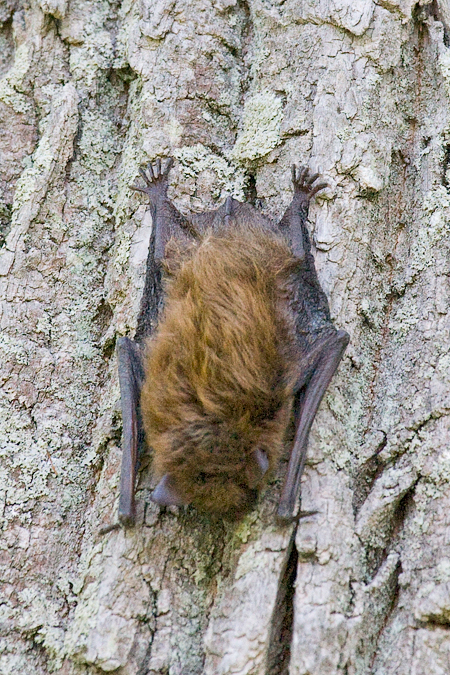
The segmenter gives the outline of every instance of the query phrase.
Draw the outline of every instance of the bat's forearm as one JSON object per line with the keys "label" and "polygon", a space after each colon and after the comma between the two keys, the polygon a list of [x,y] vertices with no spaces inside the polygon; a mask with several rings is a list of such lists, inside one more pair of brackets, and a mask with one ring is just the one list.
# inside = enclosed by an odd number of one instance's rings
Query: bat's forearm
{"label": "bat's forearm", "polygon": [[139,347],[130,338],[120,338],[117,343],[118,367],[121,398],[123,429],[122,452],[122,461],[120,485],[119,514],[119,522],[126,527],[134,525],[135,519],[135,504],[134,495],[140,431],[139,406],[140,392],[143,376],[143,372]]}
{"label": "bat's forearm", "polygon": [[349,335],[344,331],[336,331],[336,333],[328,335],[313,346],[309,366],[313,372],[309,380],[306,384],[301,383],[303,387],[302,396],[296,399],[300,402],[299,409],[295,411],[296,429],[294,443],[291,453],[286,477],[277,513],[279,520],[288,521],[292,520],[299,496],[301,478],[305,463],[308,439],[311,427],[321,401],[332,378],[337,369],[349,341]]}

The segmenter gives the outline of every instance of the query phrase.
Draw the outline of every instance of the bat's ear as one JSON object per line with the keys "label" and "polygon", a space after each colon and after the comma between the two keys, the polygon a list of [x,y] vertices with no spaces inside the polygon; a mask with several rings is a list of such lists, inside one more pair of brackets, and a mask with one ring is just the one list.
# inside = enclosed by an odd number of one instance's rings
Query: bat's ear
{"label": "bat's ear", "polygon": [[186,505],[187,503],[182,497],[173,479],[169,474],[165,474],[156,487],[151,496],[151,500],[160,505],[161,506],[169,506],[173,505],[178,506]]}
{"label": "bat's ear", "polygon": [[259,448],[252,453],[256,462],[261,471],[261,476],[264,476],[267,471],[269,467],[269,461],[266,452],[265,452]]}

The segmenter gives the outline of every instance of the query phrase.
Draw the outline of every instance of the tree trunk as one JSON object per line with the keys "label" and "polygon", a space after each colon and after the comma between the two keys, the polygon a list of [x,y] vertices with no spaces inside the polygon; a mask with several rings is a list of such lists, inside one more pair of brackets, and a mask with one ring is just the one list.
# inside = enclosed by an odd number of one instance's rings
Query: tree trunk
{"label": "tree trunk", "polygon": [[[2,515],[0,672],[4,675],[91,675],[114,671],[123,675],[442,675],[450,673],[450,553],[449,350],[450,93],[449,0],[381,0],[122,0],[0,0],[0,235],[1,509]],[[139,472],[137,527],[99,535],[100,528],[117,519],[121,424],[114,343],[118,336],[135,332],[152,220],[140,196],[129,189],[143,161],[174,155],[170,195],[183,212],[213,208],[228,195],[256,201],[262,210],[280,217],[291,196],[289,165],[295,161],[320,170],[330,185],[309,211],[319,277],[328,296],[336,326],[350,332],[351,343],[315,420],[302,487],[302,509],[318,512],[293,525],[280,528],[274,517],[285,461],[255,510],[239,524],[216,522],[190,508],[161,510],[149,500],[152,478],[147,459]]]}

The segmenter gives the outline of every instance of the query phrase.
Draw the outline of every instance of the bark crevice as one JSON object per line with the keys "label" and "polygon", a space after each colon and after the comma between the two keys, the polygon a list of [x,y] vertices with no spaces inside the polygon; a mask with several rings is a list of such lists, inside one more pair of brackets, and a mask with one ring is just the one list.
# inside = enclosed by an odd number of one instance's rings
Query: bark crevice
{"label": "bark crevice", "polygon": [[289,669],[293,628],[294,596],[298,562],[298,552],[295,543],[295,532],[289,545],[285,567],[281,575],[273,614],[267,661],[266,675],[288,675]]}

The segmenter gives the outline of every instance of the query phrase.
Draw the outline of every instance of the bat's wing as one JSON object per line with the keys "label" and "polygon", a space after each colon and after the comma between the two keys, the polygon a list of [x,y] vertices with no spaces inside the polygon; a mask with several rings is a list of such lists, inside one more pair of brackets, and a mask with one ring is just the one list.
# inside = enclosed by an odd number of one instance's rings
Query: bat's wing
{"label": "bat's wing", "polygon": [[298,378],[294,404],[295,436],[278,510],[278,517],[286,522],[293,518],[299,495],[301,477],[305,463],[309,433],[320,403],[341,359],[349,340],[348,334],[344,331],[337,331],[332,324],[327,299],[319,283],[311,250],[311,244],[306,222],[310,199],[326,186],[325,182],[317,182],[319,174],[310,172],[308,168],[292,165],[292,178],[294,193],[292,201],[277,227],[290,242],[293,252],[299,263],[298,279],[294,289],[292,299],[294,308],[298,343],[301,350],[305,355],[299,365]]}
{"label": "bat's wing", "polygon": [[[122,460],[118,519],[120,524],[127,527],[135,524],[135,500],[134,495],[139,449],[144,442],[144,435],[140,412],[140,396],[144,373],[141,344],[155,330],[163,303],[162,269],[161,265],[167,242],[172,238],[191,238],[196,236],[197,232],[188,219],[181,214],[167,197],[168,177],[173,161],[170,157],[163,165],[159,159],[139,171],[144,184],[130,186],[134,189],[147,195],[149,201],[153,224],[147,259],[145,283],[134,341],[126,337],[120,338],[117,342],[117,355],[123,423],[122,452]],[[108,526],[102,530],[106,532],[116,526]]]}
{"label": "bat's wing", "polygon": [[127,528],[135,524],[135,504],[134,495],[139,445],[143,442],[143,431],[140,416],[140,409],[139,405],[141,388],[144,377],[141,352],[141,348],[133,341],[126,337],[118,339],[117,346],[118,367],[123,423],[122,452],[122,461],[120,485],[120,493],[118,519],[121,524]]}
{"label": "bat's wing", "polygon": [[[159,159],[139,171],[144,184],[130,186],[134,189],[148,195],[153,224],[147,259],[145,283],[134,341],[126,337],[120,338],[117,343],[118,367],[123,421],[122,460],[118,519],[120,524],[127,527],[135,524],[135,500],[134,495],[139,449],[144,442],[144,435],[140,412],[140,396],[144,373],[141,343],[155,330],[163,301],[162,274],[161,266],[167,242],[172,238],[187,238],[196,236],[196,232],[189,221],[175,207],[167,197],[168,177],[173,161],[170,157],[163,166]],[[105,533],[116,526],[109,526],[103,529]]]}
{"label": "bat's wing", "polygon": [[288,468],[277,512],[278,517],[284,521],[292,520],[300,492],[300,482],[305,463],[309,433],[320,403],[341,359],[349,341],[349,335],[344,331],[336,331],[316,340],[300,367],[300,372],[296,394],[294,415],[296,428],[294,442],[289,461]]}

